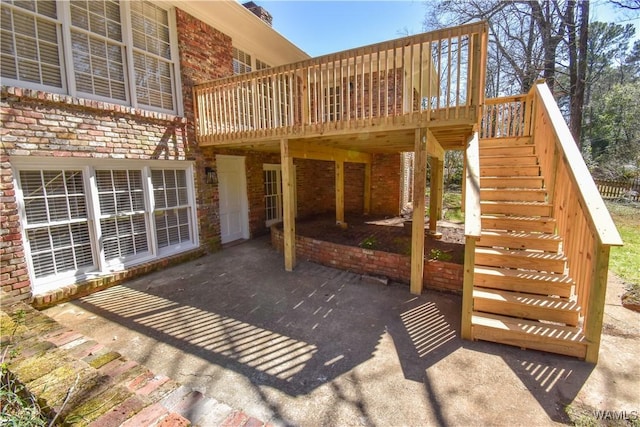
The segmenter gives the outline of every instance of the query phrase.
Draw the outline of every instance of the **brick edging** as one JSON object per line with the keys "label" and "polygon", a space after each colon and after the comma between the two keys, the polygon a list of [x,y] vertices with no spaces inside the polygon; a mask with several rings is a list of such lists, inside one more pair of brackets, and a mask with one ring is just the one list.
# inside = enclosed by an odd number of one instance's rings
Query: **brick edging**
{"label": "brick edging", "polygon": [[37,309],[43,309],[67,301],[85,296],[90,294],[122,283],[126,280],[130,280],[153,272],[162,269],[201,257],[206,253],[202,247],[189,251],[157,260],[151,261],[133,266],[124,270],[112,273],[93,279],[88,280],[84,282],[68,285],[44,294],[33,296],[31,300],[31,305]]}
{"label": "brick edging", "polygon": [[[408,284],[411,276],[411,256],[404,255],[343,245],[319,240],[303,236],[296,235],[296,255],[301,258],[324,265],[335,268],[352,271],[359,274],[369,274],[383,276],[395,281]],[[423,287],[429,289],[462,292],[464,265],[432,259],[425,259],[425,265],[423,279]],[[283,231],[278,225],[272,225],[271,230],[271,242],[273,247],[282,253],[283,247]]]}

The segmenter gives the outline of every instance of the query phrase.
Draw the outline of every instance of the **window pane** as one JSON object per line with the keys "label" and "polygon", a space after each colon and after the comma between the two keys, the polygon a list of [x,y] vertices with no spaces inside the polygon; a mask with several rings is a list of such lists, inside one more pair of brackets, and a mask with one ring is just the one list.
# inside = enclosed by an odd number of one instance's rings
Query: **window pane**
{"label": "window pane", "polygon": [[124,257],[148,251],[147,234],[145,218],[145,214],[137,211],[144,210],[144,197],[142,185],[142,175],[140,170],[99,170],[95,173],[102,218],[100,222],[106,260],[120,259],[124,261]]}
{"label": "window pane", "polygon": [[156,236],[160,248],[191,241],[191,230],[190,209],[188,202],[187,176],[185,170],[152,170],[152,180],[154,188],[154,195],[156,202],[155,222]]}
{"label": "window pane", "polygon": [[[88,2],[80,1],[71,2],[72,32],[71,30],[76,86],[79,91],[123,101],[127,100],[124,65],[124,46],[120,43],[122,39],[120,9],[117,2],[92,0]],[[91,33],[90,35],[73,29],[80,28]]]}
{"label": "window pane", "polygon": [[[3,2],[0,6],[1,24],[2,33],[1,38],[2,63],[0,67],[2,77],[60,88],[63,88],[60,58],[60,41],[58,37],[58,28],[60,24],[44,17],[56,18],[56,5],[54,1],[41,0],[41,1],[14,2],[16,9]],[[44,68],[40,64],[47,64]]]}
{"label": "window pane", "polygon": [[94,265],[90,236],[87,219],[86,202],[81,171],[45,170],[43,171],[21,171],[19,175],[28,228],[26,233],[36,278],[67,272],[71,272]]}

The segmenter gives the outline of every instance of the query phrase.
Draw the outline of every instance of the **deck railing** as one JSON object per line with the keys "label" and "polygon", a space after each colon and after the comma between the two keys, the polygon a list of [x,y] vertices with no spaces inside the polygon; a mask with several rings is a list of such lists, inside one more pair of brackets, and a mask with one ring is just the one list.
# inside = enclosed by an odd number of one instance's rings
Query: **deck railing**
{"label": "deck railing", "polygon": [[485,23],[475,23],[399,39],[328,55],[299,62],[226,78],[198,85],[194,89],[194,98],[197,139],[202,143],[214,143],[236,138],[258,138],[317,131],[336,130],[390,122],[403,115],[410,121],[441,119],[477,119],[483,99],[487,28]]}
{"label": "deck railing", "polygon": [[531,94],[486,99],[482,113],[481,124],[481,138],[490,138],[513,137],[526,136],[530,135],[531,125],[532,108],[533,94]]}
{"label": "deck railing", "polygon": [[489,138],[531,136],[539,162],[549,203],[553,205],[553,216],[557,224],[557,233],[563,240],[562,249],[568,264],[568,275],[575,281],[577,300],[581,311],[583,332],[587,342],[586,360],[595,363],[598,357],[604,309],[610,247],[622,245],[620,236],[554,98],[546,84],[542,82],[536,84],[527,95],[487,100],[482,119],[482,137]]}

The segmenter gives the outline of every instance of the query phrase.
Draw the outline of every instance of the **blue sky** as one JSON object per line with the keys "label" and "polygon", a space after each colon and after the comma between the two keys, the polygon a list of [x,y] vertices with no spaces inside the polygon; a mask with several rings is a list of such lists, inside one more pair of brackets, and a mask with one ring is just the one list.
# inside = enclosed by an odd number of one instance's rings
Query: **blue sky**
{"label": "blue sky", "polygon": [[[273,15],[273,27],[284,36],[313,57],[401,37],[406,34],[415,34],[423,31],[423,23],[426,9],[424,0],[358,1],[304,0],[253,0],[267,10]],[[640,36],[640,17],[629,21],[629,16],[611,9],[606,0],[593,0],[591,4],[591,18],[607,22],[620,21],[632,23],[636,26],[636,36]]]}

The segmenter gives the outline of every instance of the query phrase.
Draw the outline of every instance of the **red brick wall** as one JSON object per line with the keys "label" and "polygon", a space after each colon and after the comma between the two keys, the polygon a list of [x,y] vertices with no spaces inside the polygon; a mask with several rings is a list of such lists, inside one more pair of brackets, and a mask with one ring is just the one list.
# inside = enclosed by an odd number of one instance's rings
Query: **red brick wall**
{"label": "red brick wall", "polygon": [[0,154],[0,220],[1,224],[0,243],[0,280],[4,302],[30,298],[32,290],[26,264],[9,156],[81,157],[88,158],[196,160],[196,195],[200,239],[203,247],[212,250],[220,248],[217,186],[204,184],[203,169],[214,161],[211,153],[204,153],[196,146],[193,123],[192,89],[195,84],[232,74],[232,47],[230,38],[178,9],[176,15],[184,110],[184,118],[113,104],[18,88],[2,87],[0,98],[2,148]]}
{"label": "red brick wall", "polygon": [[394,216],[399,215],[400,205],[400,187],[401,171],[400,167],[401,163],[400,154],[373,154],[371,177],[371,213],[383,215]]}
{"label": "red brick wall", "polygon": [[[296,257],[339,269],[348,270],[356,273],[383,276],[402,283],[410,283],[411,271],[411,256],[341,245],[296,235]],[[423,288],[461,292],[462,288],[464,270],[462,265],[430,259],[425,261],[423,280]],[[271,238],[272,244],[278,251],[283,252],[283,232],[278,226],[272,226],[271,231]]]}
{"label": "red brick wall", "polygon": [[[312,84],[310,88],[310,111],[315,112],[311,116],[311,122],[316,123],[328,120],[335,121],[335,120],[360,119],[371,116],[376,117],[399,114],[403,108],[403,80],[404,72],[399,68],[386,71],[354,75],[348,78],[344,77],[338,92],[338,99],[337,116],[333,114],[334,105],[322,105],[326,100],[326,93],[332,95],[334,88],[324,84],[322,93],[319,93],[320,83]],[[370,88],[374,89],[370,97]],[[330,102],[335,100],[331,95]],[[374,78],[370,85],[370,77]],[[347,104],[351,109],[347,112]]]}
{"label": "red brick wall", "polygon": [[335,171],[334,162],[302,159],[294,159],[296,170],[298,217],[303,218],[324,213],[335,212]]}
{"label": "red brick wall", "polygon": [[178,8],[176,14],[178,42],[184,107],[184,115],[186,119],[187,143],[189,158],[196,161],[196,189],[197,207],[200,235],[200,241],[209,250],[215,250],[220,247],[219,198],[217,185],[205,184],[204,167],[215,167],[215,155],[212,149],[201,149],[196,143],[195,135],[193,101],[193,86],[202,83],[233,74],[232,61],[232,43],[231,38]]}
{"label": "red brick wall", "polygon": [[4,298],[12,300],[29,299],[32,290],[28,274],[13,182],[14,178],[9,162],[9,156],[32,156],[53,157],[121,159],[158,159],[185,160],[187,151],[184,119],[170,115],[150,112],[98,101],[80,100],[67,96],[17,88],[3,87],[0,96],[0,135],[2,139],[0,203],[0,220],[3,229],[0,238],[1,281]]}

